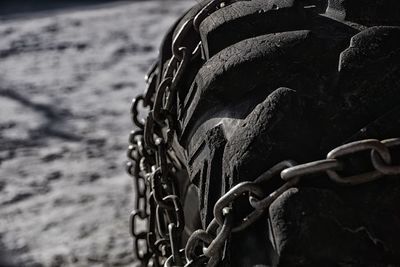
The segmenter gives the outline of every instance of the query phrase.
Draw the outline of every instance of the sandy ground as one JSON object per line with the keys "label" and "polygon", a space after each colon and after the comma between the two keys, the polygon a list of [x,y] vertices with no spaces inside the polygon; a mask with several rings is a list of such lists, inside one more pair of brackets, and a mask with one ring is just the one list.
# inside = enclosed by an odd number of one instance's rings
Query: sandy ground
{"label": "sandy ground", "polygon": [[19,266],[129,266],[134,260],[131,252],[132,242],[128,232],[128,215],[132,206],[132,192],[131,181],[124,172],[125,150],[131,125],[128,111],[131,99],[144,88],[143,75],[157,54],[157,50],[163,34],[176,18],[195,1],[171,1],[159,0],[99,7],[91,9],[52,13],[33,17],[8,20],[0,23],[0,250],[6,251]]}

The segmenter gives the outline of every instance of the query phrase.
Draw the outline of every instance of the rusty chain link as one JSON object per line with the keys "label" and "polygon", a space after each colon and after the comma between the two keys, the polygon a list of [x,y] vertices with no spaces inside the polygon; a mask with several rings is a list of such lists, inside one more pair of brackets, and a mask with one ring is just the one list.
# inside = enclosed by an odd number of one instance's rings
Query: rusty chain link
{"label": "rusty chain link", "polygon": [[[205,230],[201,229],[192,232],[184,248],[181,240],[185,224],[182,203],[177,182],[176,173],[184,165],[175,157],[171,146],[175,129],[175,113],[176,105],[180,82],[191,61],[199,55],[202,48],[201,42],[193,47],[185,46],[186,36],[192,31],[198,32],[201,23],[210,13],[228,4],[220,0],[213,0],[206,5],[192,18],[184,22],[173,39],[170,47],[172,56],[166,63],[165,71],[159,62],[154,63],[146,77],[147,89],[145,95],[140,95],[133,100],[131,108],[132,121],[139,130],[132,131],[129,137],[127,172],[134,178],[134,209],[130,217],[130,231],[134,241],[134,253],[143,266],[187,267],[196,266],[217,266],[221,259],[228,239],[233,232],[242,231],[259,219],[273,202],[288,189],[297,185],[303,178],[324,172],[333,182],[345,185],[355,185],[370,182],[383,176],[400,174],[400,165],[393,165],[391,151],[395,147],[400,145],[400,138],[389,139],[381,141],[372,139],[353,142],[336,148],[329,152],[326,159],[300,164],[290,160],[282,161],[265,172],[253,181],[245,181],[234,186],[217,201],[213,210],[214,218]],[[355,157],[362,151],[369,152],[372,171],[344,176],[343,171],[347,162],[343,158]],[[234,218],[235,202],[243,199],[244,195],[248,197],[249,204],[252,209],[247,215],[241,218]],[[263,186],[268,180],[280,178],[284,184],[267,195]],[[139,119],[139,105],[151,108],[145,121]]]}

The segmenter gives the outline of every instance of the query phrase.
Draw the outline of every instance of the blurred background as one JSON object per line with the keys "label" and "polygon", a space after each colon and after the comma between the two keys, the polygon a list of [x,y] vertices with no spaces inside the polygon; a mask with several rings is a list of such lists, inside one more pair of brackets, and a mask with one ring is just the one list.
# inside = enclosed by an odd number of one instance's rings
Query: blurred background
{"label": "blurred background", "polygon": [[0,1],[0,15],[20,15],[35,12],[53,10],[62,10],[66,8],[70,8],[75,7],[81,8],[95,4],[111,2],[118,2],[115,0],[59,0],[55,1],[49,0],[15,0],[11,1]]}
{"label": "blurred background", "polygon": [[144,89],[143,75],[157,55],[158,47],[165,32],[175,19],[196,2],[187,0],[115,1],[54,1],[14,0],[0,2],[0,252],[1,260],[11,262],[16,266],[133,266],[132,243],[128,229],[128,217],[132,207],[132,182],[124,172],[125,152],[129,132],[132,128],[129,113],[130,100]]}

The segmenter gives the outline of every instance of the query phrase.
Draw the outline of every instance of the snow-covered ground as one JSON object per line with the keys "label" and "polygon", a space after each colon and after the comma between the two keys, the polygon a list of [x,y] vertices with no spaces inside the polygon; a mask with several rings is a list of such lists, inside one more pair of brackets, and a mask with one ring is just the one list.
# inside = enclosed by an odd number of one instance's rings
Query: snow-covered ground
{"label": "snow-covered ground", "polygon": [[132,242],[128,232],[128,215],[132,206],[132,194],[131,181],[124,172],[125,150],[131,125],[129,114],[129,107],[132,97],[144,89],[143,75],[155,57],[163,34],[176,18],[195,2],[160,0],[109,5],[89,9],[50,13],[32,17],[7,20],[0,23],[0,250],[6,251],[21,266],[130,266],[134,260],[131,252]]}

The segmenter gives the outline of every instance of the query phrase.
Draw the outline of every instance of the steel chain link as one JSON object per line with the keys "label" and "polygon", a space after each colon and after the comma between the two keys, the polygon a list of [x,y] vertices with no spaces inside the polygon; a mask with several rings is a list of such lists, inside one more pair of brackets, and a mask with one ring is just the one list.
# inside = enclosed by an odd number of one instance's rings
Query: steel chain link
{"label": "steel chain link", "polygon": [[[338,147],[329,152],[326,159],[301,164],[297,164],[293,161],[289,160],[283,161],[277,164],[265,172],[252,182],[247,181],[239,183],[233,187],[218,200],[214,207],[214,219],[210,225],[216,223],[223,228],[226,224],[227,212],[223,212],[226,208],[233,209],[235,201],[243,197],[243,193],[248,193],[249,203],[254,209],[249,215],[242,219],[236,220],[238,222],[230,225],[229,232],[233,232],[242,231],[257,220],[272,203],[287,190],[297,185],[304,177],[322,173],[326,173],[329,178],[334,182],[344,185],[356,185],[370,182],[380,178],[386,175],[396,175],[400,174],[400,165],[392,165],[392,156],[389,149],[400,145],[400,138],[394,138],[381,141],[370,139],[353,142]],[[368,151],[370,155],[370,165],[374,166],[374,171],[350,176],[346,178],[342,178],[337,172],[344,169],[344,162],[340,159],[343,157],[357,157],[357,154],[362,151]],[[204,254],[196,257],[205,256],[209,258],[216,254],[208,252],[206,246],[210,246],[216,240],[221,238],[214,238],[209,234],[208,230],[196,230],[190,238],[186,248],[186,255],[188,262],[193,262],[196,258],[192,255],[199,243],[203,241],[204,249]],[[262,184],[272,179],[278,177],[283,180],[285,183],[268,195],[264,195],[264,190]],[[222,239],[225,243],[229,235]]]}
{"label": "steel chain link", "polygon": [[[346,185],[356,185],[372,181],[386,175],[400,174],[400,165],[392,165],[392,157],[390,149],[400,145],[400,138],[389,139],[381,141],[372,139],[353,142],[336,148],[329,152],[326,159],[300,164],[290,160],[282,161],[265,172],[253,181],[245,181],[234,186],[217,201],[214,207],[214,218],[205,230],[199,229],[192,233],[183,249],[181,239],[185,224],[183,210],[175,175],[182,165],[174,155],[171,146],[174,130],[175,116],[174,111],[179,84],[191,60],[200,54],[201,43],[194,47],[186,47],[184,43],[186,35],[193,30],[198,31],[201,23],[208,15],[219,7],[225,6],[225,2],[218,0],[212,0],[194,17],[186,21],[181,27],[173,40],[171,49],[172,55],[164,72],[160,68],[160,64],[154,64],[146,78],[148,89],[144,96],[140,95],[132,101],[131,111],[133,124],[140,130],[130,132],[129,141],[127,171],[134,179],[134,204],[135,208],[130,217],[130,229],[134,242],[134,254],[144,266],[218,266],[226,243],[231,233],[244,230],[262,216],[271,203],[290,188],[295,186],[306,176],[325,173],[333,182]],[[373,171],[345,177],[339,172],[346,167],[342,158],[355,157],[360,151],[369,151]],[[245,195],[248,197],[249,204],[253,209],[248,215],[240,219],[232,217],[236,202]],[[278,178],[285,183],[266,196],[263,186],[267,181]],[[139,103],[152,109],[143,123],[139,118]],[[166,129],[167,137],[160,129]],[[163,72],[162,80],[158,78]],[[144,230],[139,231],[141,225]]]}
{"label": "steel chain link", "polygon": [[[183,210],[176,186],[175,172],[183,167],[170,149],[173,137],[175,124],[174,111],[179,84],[191,60],[199,56],[201,49],[201,43],[193,47],[185,47],[186,35],[198,26],[205,17],[220,5],[221,0],[213,0],[199,12],[197,16],[184,22],[173,39],[171,48],[172,54],[164,71],[157,61],[146,76],[147,92],[133,100],[131,108],[132,120],[135,126],[141,130],[132,132],[129,138],[128,158],[127,171],[134,179],[135,209],[130,216],[130,227],[135,245],[134,249],[136,257],[140,260],[143,266],[184,266],[186,262],[184,250],[181,246],[181,236],[185,225],[184,221]],[[150,108],[151,110],[143,123],[139,118],[139,103]],[[137,232],[141,221],[146,230]],[[140,243],[146,242],[140,250]],[[166,129],[164,137],[162,129]],[[162,79],[158,77],[162,74]]]}

